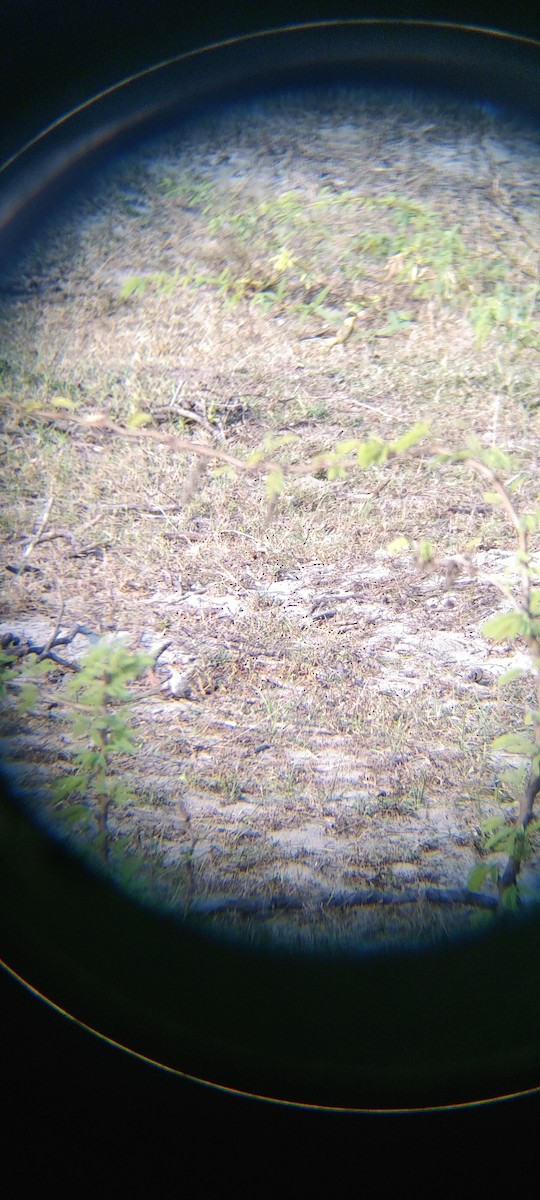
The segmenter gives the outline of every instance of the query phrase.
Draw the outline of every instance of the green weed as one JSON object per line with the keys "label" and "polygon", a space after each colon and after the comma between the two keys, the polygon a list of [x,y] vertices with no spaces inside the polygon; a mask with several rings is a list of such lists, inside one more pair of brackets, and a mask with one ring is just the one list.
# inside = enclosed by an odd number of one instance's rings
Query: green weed
{"label": "green weed", "polygon": [[130,799],[129,791],[122,779],[114,775],[115,762],[123,756],[137,754],[137,742],[128,720],[129,704],[133,699],[126,685],[138,677],[153,661],[150,655],[131,651],[122,640],[104,638],[86,654],[79,672],[65,682],[62,693],[69,706],[73,741],[78,748],[73,753],[74,772],[54,784],[53,795],[58,803],[77,796],[82,800],[78,806],[69,805],[67,821],[87,824],[89,801],[95,813],[97,828],[96,848],[105,864],[109,859],[109,841],[108,816],[111,806],[126,804]]}

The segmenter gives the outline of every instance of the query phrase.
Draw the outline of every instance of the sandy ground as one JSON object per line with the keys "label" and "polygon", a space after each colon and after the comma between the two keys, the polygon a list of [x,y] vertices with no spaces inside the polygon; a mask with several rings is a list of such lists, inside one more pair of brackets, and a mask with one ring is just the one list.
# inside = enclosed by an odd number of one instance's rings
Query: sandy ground
{"label": "sandy ground", "polygon": [[[269,525],[261,509],[251,524],[246,490],[233,502],[210,491],[174,510],[183,476],[163,466],[158,448],[144,445],[122,464],[123,444],[92,431],[70,430],[68,408],[62,453],[72,472],[65,487],[75,505],[78,479],[101,480],[77,520],[124,503],[149,509],[130,525],[128,509],[95,547],[78,533],[75,509],[57,519],[72,535],[35,544],[34,577],[6,575],[3,633],[46,644],[62,597],[62,632],[81,622],[102,635],[126,631],[133,645],[151,648],[167,640],[152,681],[141,680],[132,717],[140,752],[114,767],[128,781],[132,799],[110,815],[111,832],[150,864],[149,900],[205,916],[212,926],[301,941],[352,939],[365,945],[452,935],[468,928],[477,906],[465,896],[467,877],[482,852],[481,822],[502,810],[495,781],[512,757],[491,752],[490,741],[518,709],[527,689],[505,710],[496,680],[512,666],[527,666],[523,646],[487,642],[481,624],[505,605],[491,580],[512,563],[513,542],[469,480],[443,488],[390,479],[378,506],[379,526],[363,534],[375,492],[372,477],[337,480],[327,509],[327,480],[306,480],[299,514],[287,502]],[[30,253],[20,278],[4,291],[2,330],[8,360],[18,351],[44,408],[62,393],[120,417],[125,395],[159,424],[180,408],[181,430],[231,450],[259,445],[270,412],[276,432],[301,429],[306,453],[359,429],[386,437],[433,412],[452,428],[444,393],[452,369],[461,378],[460,429],[491,435],[506,450],[525,448],[533,481],[539,415],[523,410],[513,365],[513,390],[479,402],[478,381],[493,362],[494,348],[478,350],[460,312],[425,302],[422,321],[411,321],[410,299],[393,270],[346,285],[321,249],[319,284],[328,286],[324,313],[334,333],[352,303],[369,311],[362,332],[321,359],[316,336],[323,322],[318,311],[290,315],[285,304],[259,307],[261,261],[243,259],[230,230],[212,231],[205,208],[208,183],[232,198],[232,214],[242,213],[242,196],[270,202],[286,189],[312,204],[320,188],[400,195],[456,213],[470,238],[484,236],[486,225],[512,247],[523,228],[537,237],[538,154],[532,135],[499,126],[492,115],[387,105],[351,112],[341,99],[318,111],[238,116],[189,144],[147,147]],[[31,717],[17,718],[11,688],[3,716],[3,759],[34,808],[55,819],[46,787],[69,768],[70,734],[56,672]],[[233,262],[244,291],[232,308],[216,296],[215,276],[194,290],[146,285],[120,303],[119,291],[131,277],[174,270],[196,243],[203,264]],[[3,564],[14,564],[46,493],[45,449],[31,424],[22,430],[7,422],[7,449],[21,446],[40,480],[22,516],[13,506],[4,531]],[[419,561],[414,542],[395,552],[387,547],[403,530],[407,512],[415,528],[439,531],[442,549],[427,566]],[[405,311],[405,332],[391,346],[385,332],[388,314]],[[180,202],[187,170],[196,170],[202,199]],[[533,377],[536,351],[523,350],[520,379]],[[77,663],[89,642],[80,634],[64,653]],[[540,861],[533,853],[525,878],[534,881]],[[175,696],[171,672],[183,680]]]}

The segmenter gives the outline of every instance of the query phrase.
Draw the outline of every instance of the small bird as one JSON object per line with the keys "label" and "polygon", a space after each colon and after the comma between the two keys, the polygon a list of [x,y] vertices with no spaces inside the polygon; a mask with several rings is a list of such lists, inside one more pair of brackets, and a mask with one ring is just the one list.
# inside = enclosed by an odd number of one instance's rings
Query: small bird
{"label": "small bird", "polygon": [[314,335],[307,335],[300,340],[304,340],[316,341],[327,350],[329,350],[338,345],[343,345],[349,338],[355,326],[358,315],[357,313],[350,313],[345,319],[339,329],[333,331],[327,328]]}

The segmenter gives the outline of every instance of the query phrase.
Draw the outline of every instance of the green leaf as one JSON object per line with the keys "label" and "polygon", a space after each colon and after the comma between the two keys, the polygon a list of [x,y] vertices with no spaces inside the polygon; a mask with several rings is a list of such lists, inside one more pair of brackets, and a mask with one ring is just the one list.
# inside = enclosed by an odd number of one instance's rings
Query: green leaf
{"label": "green leaf", "polygon": [[518,767],[511,766],[500,774],[500,782],[505,784],[507,791],[512,795],[514,799],[519,795],[523,788],[529,769],[529,760],[523,759]]}
{"label": "green leaf", "polygon": [[497,815],[482,822],[481,830],[484,835],[491,833],[495,830],[501,828],[505,823],[505,819],[503,816]]}
{"label": "green leaf", "polygon": [[418,556],[420,563],[425,564],[433,560],[435,551],[434,548],[433,543],[425,539],[421,539],[418,545]]}
{"label": "green leaf", "polygon": [[33,680],[50,675],[51,672],[57,669],[56,665],[50,660],[45,658],[37,661],[29,668],[29,674]]}
{"label": "green leaf", "polygon": [[327,477],[330,482],[338,478],[343,479],[347,477],[347,473],[344,467],[340,464],[336,464],[328,467],[327,473]]}
{"label": "green leaf", "polygon": [[51,791],[55,800],[62,800],[78,791],[84,793],[87,788],[88,780],[87,776],[78,774],[56,781],[52,786]]}
{"label": "green leaf", "polygon": [[361,443],[359,443],[358,439],[350,439],[345,441],[337,443],[336,448],[337,453],[346,455],[357,451]]}
{"label": "green leaf", "polygon": [[384,462],[387,457],[388,451],[382,440],[377,437],[363,443],[358,447],[357,456],[358,465],[363,469],[375,464]]}
{"label": "green leaf", "polygon": [[386,545],[386,549],[389,554],[393,556],[398,555],[402,553],[410,548],[410,543],[408,538],[404,536],[399,536]]}
{"label": "green leaf", "polygon": [[526,636],[529,628],[529,622],[525,613],[515,612],[511,612],[498,615],[489,619],[482,624],[482,633],[487,637],[494,641],[500,641],[514,638],[518,636]]}
{"label": "green leaf", "polygon": [[275,436],[269,433],[265,436],[263,444],[265,454],[272,453],[283,446],[296,442],[298,439],[297,435],[291,433]]}
{"label": "green leaf", "polygon": [[514,830],[510,852],[520,863],[524,858],[527,842],[527,836],[523,824],[521,824]]}
{"label": "green leaf", "polygon": [[479,892],[487,881],[497,883],[499,872],[496,864],[477,864],[469,874],[467,882],[468,889],[472,892]]}
{"label": "green leaf", "polygon": [[266,480],[266,495],[269,500],[274,500],[283,492],[284,482],[283,471],[279,468],[277,468],[270,472]]}
{"label": "green leaf", "polygon": [[506,910],[516,912],[520,906],[520,893],[517,885],[513,885],[506,889],[501,898],[501,907]]}
{"label": "green leaf", "polygon": [[119,736],[115,738],[113,750],[133,755],[137,752],[137,746],[135,741],[129,733],[127,733],[123,736]]}
{"label": "green leaf", "polygon": [[394,442],[390,443],[389,448],[392,452],[399,454],[405,451],[420,441],[429,433],[431,425],[430,421],[418,422],[406,433],[400,438]]}
{"label": "green leaf", "polygon": [[499,849],[504,851],[509,854],[512,852],[511,847],[513,843],[514,839],[513,831],[506,828],[500,830],[492,835],[486,842],[485,847],[485,851],[489,853]]}
{"label": "green leaf", "polygon": [[297,261],[296,256],[291,253],[287,247],[281,246],[276,253],[270,260],[271,265],[275,271],[282,273],[291,269]]}
{"label": "green leaf", "polygon": [[537,532],[539,525],[536,514],[529,513],[527,514],[523,514],[520,521],[522,528],[530,532]]}
{"label": "green leaf", "polygon": [[135,412],[129,419],[127,426],[130,430],[135,430],[151,422],[152,418],[151,414],[143,412]]}
{"label": "green leaf", "polygon": [[330,290],[330,286],[325,286],[315,297],[310,303],[307,307],[308,307],[310,311],[317,312],[321,305],[323,305],[327,297]]}
{"label": "green leaf", "polygon": [[122,781],[116,781],[112,781],[109,793],[112,801],[116,804],[120,806],[127,804],[133,799],[132,793]]}
{"label": "green leaf", "polygon": [[128,299],[132,294],[144,295],[148,282],[147,278],[143,276],[132,276],[124,282],[119,293],[119,299],[122,300]]}
{"label": "green leaf", "polygon": [[96,772],[101,771],[106,772],[108,766],[106,757],[100,750],[89,750],[81,754],[81,760],[84,753],[84,764],[89,772]]}
{"label": "green leaf", "polygon": [[[258,449],[251,454],[246,461],[248,466],[256,466],[267,457],[268,449]],[[224,469],[221,468],[217,468],[215,473],[226,473]],[[227,470],[230,474],[230,468],[227,467]]]}
{"label": "green leaf", "polygon": [[72,805],[61,813],[62,821],[68,827],[79,824],[88,827],[92,821],[91,815],[85,805],[81,804]]}
{"label": "green leaf", "polygon": [[522,735],[509,733],[496,738],[492,743],[493,750],[501,750],[522,755],[528,758],[532,757],[538,749],[536,743],[527,738]]}
{"label": "green leaf", "polygon": [[470,435],[466,441],[467,450],[466,454],[467,458],[472,456],[477,458],[484,462],[493,469],[503,470],[509,472],[515,467],[515,460],[513,464],[512,459],[497,447],[493,447],[485,448],[476,435]]}
{"label": "green leaf", "polygon": [[503,687],[524,675],[524,670],[520,668],[514,668],[507,671],[497,679],[497,687]]}
{"label": "green leaf", "polygon": [[53,407],[61,408],[66,409],[72,409],[76,407],[75,402],[68,397],[60,396],[54,396],[50,402]]}

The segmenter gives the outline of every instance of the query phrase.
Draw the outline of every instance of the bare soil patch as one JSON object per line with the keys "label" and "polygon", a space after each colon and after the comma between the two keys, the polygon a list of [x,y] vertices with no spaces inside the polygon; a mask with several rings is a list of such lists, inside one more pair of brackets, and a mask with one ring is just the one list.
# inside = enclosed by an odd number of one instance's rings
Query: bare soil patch
{"label": "bare soil patch", "polygon": [[[365,945],[452,935],[469,927],[475,904],[462,902],[468,874],[483,852],[482,822],[502,810],[512,814],[515,800],[497,781],[508,762],[490,750],[495,735],[521,728],[531,696],[528,675],[503,691],[496,680],[513,665],[527,666],[524,651],[483,638],[483,621],[506,606],[493,581],[513,560],[512,534],[469,470],[416,459],[329,479],[323,471],[292,478],[270,507],[263,481],[144,437],[146,429],[172,433],[246,460],[273,437],[285,462],[301,462],[350,438],[394,440],[421,420],[430,420],[434,439],[459,448],[472,433],[482,446],[497,445],[516,461],[515,502],[524,512],[537,496],[539,413],[537,379],[540,332],[537,301],[540,242],[538,137],[508,117],[424,99],[341,93],[326,97],[297,97],[216,118],[120,162],[34,244],[0,295],[0,342],[5,494],[2,519],[3,621],[0,630],[44,645],[54,630],[82,625],[94,635],[126,633],[134,647],[166,645],[152,677],[137,684],[133,716],[140,751],[115,767],[130,783],[131,801],[111,814],[111,828],[125,856],[141,855],[148,866],[133,881],[148,897],[187,913],[203,913],[209,925],[306,944],[352,939]],[[64,669],[53,665],[32,715],[17,717],[17,681],[10,680],[3,716],[3,758],[34,807],[56,826],[62,816],[46,789],[70,769],[70,728],[59,695]],[[118,436],[90,422],[98,413],[125,429],[143,414],[139,438]],[[76,663],[90,642],[82,632],[65,651]],[[534,884],[540,864],[535,847],[525,876]],[[426,540],[435,548],[427,563],[418,549]]]}

